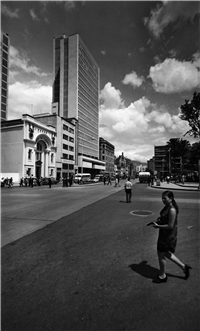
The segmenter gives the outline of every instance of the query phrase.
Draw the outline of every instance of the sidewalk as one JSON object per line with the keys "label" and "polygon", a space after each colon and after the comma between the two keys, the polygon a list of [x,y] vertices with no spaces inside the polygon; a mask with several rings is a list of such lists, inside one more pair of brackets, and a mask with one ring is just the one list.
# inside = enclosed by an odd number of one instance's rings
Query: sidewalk
{"label": "sidewalk", "polygon": [[170,182],[171,183],[164,182],[160,182],[160,185],[157,185],[155,181],[154,185],[150,186],[153,188],[162,189],[179,190],[193,191],[197,191],[198,189],[199,184],[197,183],[193,183],[187,182],[184,184],[179,183],[177,184]]}

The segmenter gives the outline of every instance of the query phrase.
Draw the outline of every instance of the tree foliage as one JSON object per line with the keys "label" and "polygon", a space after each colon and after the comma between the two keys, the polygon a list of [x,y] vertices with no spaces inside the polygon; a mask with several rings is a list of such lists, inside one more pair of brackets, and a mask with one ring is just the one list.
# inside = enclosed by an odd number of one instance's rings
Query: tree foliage
{"label": "tree foliage", "polygon": [[185,100],[185,104],[181,106],[181,110],[180,115],[179,115],[181,119],[187,121],[191,129],[184,134],[186,135],[188,134],[196,138],[200,137],[200,93],[194,92],[193,94],[193,98],[191,101],[191,103],[189,100]]}

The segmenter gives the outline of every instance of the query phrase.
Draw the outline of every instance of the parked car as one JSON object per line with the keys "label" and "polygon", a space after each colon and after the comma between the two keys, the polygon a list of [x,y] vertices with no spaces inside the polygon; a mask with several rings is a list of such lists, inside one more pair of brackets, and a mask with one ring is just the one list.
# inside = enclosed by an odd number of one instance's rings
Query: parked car
{"label": "parked car", "polygon": [[97,174],[93,180],[94,182],[98,182],[103,180],[103,175],[101,174]]}
{"label": "parked car", "polygon": [[[49,183],[49,177],[43,177],[45,178],[41,178],[41,185],[48,185]],[[57,184],[58,182],[56,178],[52,177],[51,178],[51,184]]]}
{"label": "parked car", "polygon": [[74,183],[75,183],[81,184],[89,182],[91,179],[91,174],[89,173],[79,173],[75,175],[74,179]]}

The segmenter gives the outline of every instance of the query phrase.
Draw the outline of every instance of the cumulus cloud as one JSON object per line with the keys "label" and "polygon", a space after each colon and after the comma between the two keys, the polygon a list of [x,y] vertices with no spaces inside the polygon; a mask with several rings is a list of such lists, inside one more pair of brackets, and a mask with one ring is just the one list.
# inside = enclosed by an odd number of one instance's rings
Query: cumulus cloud
{"label": "cumulus cloud", "polygon": [[17,70],[29,74],[34,74],[40,77],[42,77],[49,76],[45,73],[42,73],[39,68],[35,66],[30,64],[30,59],[26,57],[21,53],[20,54],[19,50],[11,45],[10,48],[10,59],[9,61],[11,78],[13,74],[12,71],[14,71],[15,75],[17,74]]}
{"label": "cumulus cloud", "polygon": [[137,87],[141,86],[144,80],[144,78],[142,77],[138,77],[136,73],[133,71],[132,73],[128,74],[126,74],[126,75],[122,82],[123,84],[127,85],[129,84],[135,88],[136,87]]}
{"label": "cumulus cloud", "polygon": [[30,14],[33,20],[35,21],[39,21],[39,19],[36,14],[35,15],[34,9],[30,9]]}
{"label": "cumulus cloud", "polygon": [[115,109],[120,107],[123,106],[123,102],[121,98],[121,92],[113,87],[111,83],[109,82],[108,82],[100,93],[100,99],[103,105],[103,107],[111,109],[115,108]]}
{"label": "cumulus cloud", "polygon": [[28,83],[28,84],[17,82],[9,86],[8,114],[8,118],[9,120],[13,119],[20,118],[22,114],[29,114],[31,115],[42,112],[50,112],[51,108],[51,102],[52,86],[44,86],[35,81]]}
{"label": "cumulus cloud", "polygon": [[194,56],[192,61],[179,61],[173,58],[165,59],[165,61],[161,63],[155,65],[150,68],[149,76],[152,80],[155,91],[163,93],[174,93],[192,90],[199,86],[200,78],[199,68],[200,64],[200,54],[196,53]]}
{"label": "cumulus cloud", "polygon": [[[80,3],[83,5],[84,5],[86,0],[54,0],[53,2],[58,5],[60,4],[64,4],[66,10],[70,10],[74,9],[77,4]],[[52,0],[39,0],[40,2],[43,6],[47,6],[48,4],[52,2]]]}
{"label": "cumulus cloud", "polygon": [[193,19],[195,15],[199,13],[199,3],[195,1],[166,1],[161,4],[157,4],[156,8],[154,8],[151,12],[150,17],[148,17],[144,18],[144,23],[148,28],[155,38],[160,38],[161,34],[162,34],[164,29],[171,23],[176,22],[178,27],[178,23],[181,24],[179,18],[183,21],[187,19]]}
{"label": "cumulus cloud", "polygon": [[122,99],[121,92],[109,83],[107,83],[101,92],[102,99],[102,103],[100,107],[100,114],[99,118],[100,122],[100,128],[99,132],[100,136],[112,143],[115,147],[116,156],[124,152],[127,157],[137,160],[144,161],[152,157],[154,145],[160,145],[165,144],[172,136],[176,137],[178,134],[178,137],[188,130],[188,126],[186,122],[181,120],[178,115],[179,109],[176,115],[171,115],[169,111],[163,106],[162,107],[155,104],[151,103],[149,99],[145,97],[136,100],[126,107],[125,107]]}
{"label": "cumulus cloud", "polygon": [[5,5],[2,5],[1,8],[1,13],[6,16],[10,18],[19,18],[19,9],[15,9],[13,12],[8,6]]}

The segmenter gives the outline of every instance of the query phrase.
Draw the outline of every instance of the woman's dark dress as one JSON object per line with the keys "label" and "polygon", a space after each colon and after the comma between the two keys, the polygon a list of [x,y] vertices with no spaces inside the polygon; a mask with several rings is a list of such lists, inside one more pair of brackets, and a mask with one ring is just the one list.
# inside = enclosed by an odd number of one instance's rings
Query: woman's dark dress
{"label": "woman's dark dress", "polygon": [[[176,213],[176,218],[175,220],[173,229],[169,230],[159,229],[159,234],[157,244],[157,250],[161,252],[165,252],[169,251],[173,253],[175,252],[176,245],[177,241],[177,215]],[[160,215],[160,219],[157,223],[160,225],[163,225],[168,224],[168,218],[170,209],[175,207],[166,206],[161,210]]]}

